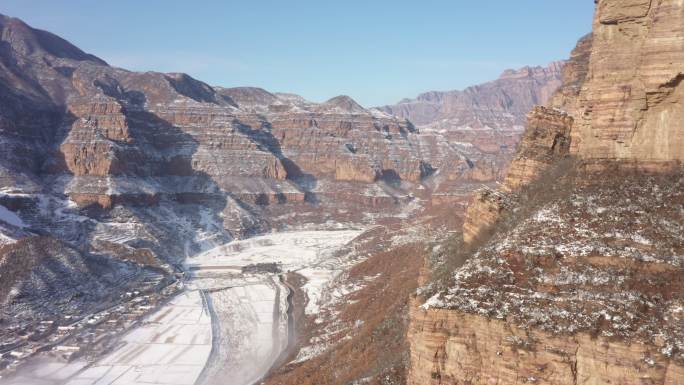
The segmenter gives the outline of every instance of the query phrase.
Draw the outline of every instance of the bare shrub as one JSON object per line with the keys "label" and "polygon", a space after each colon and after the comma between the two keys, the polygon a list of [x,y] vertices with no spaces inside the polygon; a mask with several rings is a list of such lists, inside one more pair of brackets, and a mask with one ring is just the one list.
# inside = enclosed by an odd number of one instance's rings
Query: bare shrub
{"label": "bare shrub", "polygon": [[496,224],[480,234],[477,238],[467,245],[463,241],[463,234],[459,232],[451,236],[442,242],[431,247],[433,251],[429,260],[431,270],[429,284],[423,294],[428,296],[447,288],[453,284],[453,275],[456,270],[465,264],[467,260],[481,248],[489,244],[513,229],[518,223],[528,217],[540,207],[554,200],[566,198],[571,192],[576,180],[580,166],[579,162],[573,157],[568,156],[555,162],[533,182],[523,187],[519,191],[510,194],[510,207],[504,211]]}

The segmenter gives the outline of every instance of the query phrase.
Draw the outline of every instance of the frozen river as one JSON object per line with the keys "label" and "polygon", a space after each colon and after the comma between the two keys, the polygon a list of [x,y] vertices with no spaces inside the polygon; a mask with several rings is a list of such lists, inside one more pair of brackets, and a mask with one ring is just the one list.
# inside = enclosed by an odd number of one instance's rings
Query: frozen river
{"label": "frozen river", "polygon": [[145,319],[142,324],[123,336],[117,348],[93,363],[77,362],[67,363],[47,361],[37,364],[6,384],[55,385],[141,385],[145,384],[188,385],[250,385],[263,378],[286,350],[290,337],[288,333],[287,301],[288,289],[275,273],[243,274],[242,267],[259,263],[280,263],[284,271],[297,271],[309,281],[303,288],[310,300],[305,311],[310,314],[315,313],[319,301],[328,289],[328,284],[347,266],[334,253],[361,233],[358,229],[336,231],[307,231],[275,233],[225,244],[189,259],[186,266],[191,273],[184,292]]}

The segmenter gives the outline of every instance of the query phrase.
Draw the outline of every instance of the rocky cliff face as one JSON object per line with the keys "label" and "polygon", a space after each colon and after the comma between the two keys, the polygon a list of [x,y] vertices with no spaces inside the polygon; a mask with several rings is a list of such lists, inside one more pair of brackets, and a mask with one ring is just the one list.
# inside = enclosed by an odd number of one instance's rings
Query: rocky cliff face
{"label": "rocky cliff face", "polygon": [[606,384],[610,383],[629,384],[635,383],[678,384],[684,375],[683,366],[654,364],[659,354],[654,348],[647,345],[603,338],[581,333],[568,337],[536,330],[523,329],[504,321],[465,313],[439,309],[427,313],[414,306],[411,315],[413,320],[409,339],[412,346],[412,365],[423,369],[411,371],[410,384],[459,384],[463,383],[480,384]]}
{"label": "rocky cliff face", "polygon": [[555,167],[556,163],[567,157],[570,151],[572,130],[574,119],[567,111],[576,108],[580,91],[587,75],[592,45],[592,34],[580,39],[563,68],[561,85],[549,102],[553,107],[535,106],[527,115],[527,128],[521,136],[520,142],[507,170],[504,181],[496,195],[489,190],[479,191],[470,202],[463,229],[464,241],[468,244],[489,234],[491,229],[498,223],[505,211],[504,203],[511,199],[507,194],[514,192],[536,180],[546,172]]}
{"label": "rocky cliff face", "polygon": [[410,327],[411,357],[410,384],[512,384],[516,383],[587,384],[677,384],[684,375],[681,304],[684,293],[682,262],[681,192],[682,171],[679,165],[684,149],[680,142],[681,122],[674,117],[684,108],[677,95],[684,62],[677,47],[684,42],[681,19],[684,11],[679,1],[599,0],[597,4],[593,36],[581,39],[564,71],[564,83],[546,108],[535,108],[528,116],[528,125],[501,192],[482,191],[471,204],[464,227],[464,241],[480,245],[471,258],[446,281],[424,287],[429,299],[416,299]]}
{"label": "rocky cliff face", "polygon": [[556,162],[569,154],[570,140],[570,133],[573,123],[573,118],[563,111],[537,106],[528,114],[527,128],[523,136],[518,151],[508,171],[504,185],[507,190],[515,190],[533,181]]}
{"label": "rocky cliff face", "polygon": [[505,193],[485,187],[476,191],[467,209],[464,220],[463,231],[463,240],[466,245],[471,245],[488,234],[489,230],[495,227],[504,212],[512,206],[509,196]]}
{"label": "rocky cliff face", "polygon": [[613,171],[592,175],[593,180],[565,181],[546,191],[546,199],[516,210],[529,212],[518,216],[510,227],[504,226],[455,273],[443,289],[425,302],[417,301],[413,310],[409,339],[411,343],[411,384],[437,383],[454,384],[469,381],[474,384],[509,383],[573,384],[634,383],[675,384],[680,382],[684,366],[681,304],[684,298],[682,248],[681,210],[671,210],[672,205],[681,206],[681,175],[644,176]]}
{"label": "rocky cliff face", "polygon": [[631,0],[627,1],[599,1],[594,21],[593,48],[586,81],[578,99],[576,115],[578,119],[573,138],[573,153],[584,158],[599,159],[614,159],[644,163],[658,163],[682,160],[684,144],[682,116],[683,89],[681,85],[684,57],[684,13],[678,1],[661,1]]}

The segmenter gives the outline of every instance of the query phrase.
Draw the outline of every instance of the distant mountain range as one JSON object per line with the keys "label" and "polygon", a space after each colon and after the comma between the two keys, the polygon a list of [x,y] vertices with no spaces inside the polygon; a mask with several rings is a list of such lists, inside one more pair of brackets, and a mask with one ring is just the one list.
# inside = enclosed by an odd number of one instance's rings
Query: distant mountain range
{"label": "distant mountain range", "polygon": [[478,129],[487,127],[502,130],[524,127],[525,115],[536,105],[543,105],[561,84],[561,78],[564,61],[552,62],[546,67],[526,67],[516,70],[507,70],[496,80],[461,90],[424,92],[413,99],[404,99],[394,105],[379,107],[380,110],[398,117],[408,119],[418,126],[437,129],[472,128]]}

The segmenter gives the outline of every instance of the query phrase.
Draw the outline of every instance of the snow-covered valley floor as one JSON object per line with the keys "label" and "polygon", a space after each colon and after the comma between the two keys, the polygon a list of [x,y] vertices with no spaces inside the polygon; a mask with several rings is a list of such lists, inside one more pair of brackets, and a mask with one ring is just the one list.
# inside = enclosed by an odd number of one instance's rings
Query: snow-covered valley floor
{"label": "snow-covered valley floor", "polygon": [[117,349],[67,382],[67,385],[124,384],[138,385],[147,384],[192,385],[202,371],[211,351],[212,336],[211,319],[204,305],[200,292],[187,290],[154,314],[148,317],[143,324],[123,337],[123,344]]}
{"label": "snow-covered valley floor", "polygon": [[214,334],[214,350],[197,384],[251,385],[264,377],[286,350],[291,336],[288,335],[288,289],[274,273],[242,274],[242,267],[259,264],[278,263],[283,272],[296,270],[308,280],[303,289],[309,298],[307,312],[315,312],[322,293],[328,290],[327,285],[345,268],[345,263],[336,257],[336,251],[360,234],[360,230],[341,230],[337,231],[305,231],[274,233],[231,243],[217,247],[188,260],[187,267],[194,272],[190,285],[205,291],[215,321]]}
{"label": "snow-covered valley floor", "polygon": [[19,375],[7,383],[11,385],[139,385],[148,384],[193,385],[204,367],[212,349],[212,336],[211,319],[205,308],[200,291],[186,290],[156,312],[145,318],[141,324],[122,337],[118,347],[91,365],[81,359],[67,364],[54,358],[40,359],[26,368],[22,369]]}
{"label": "snow-covered valley floor", "polygon": [[310,300],[305,310],[309,314],[316,313],[320,299],[333,289],[328,285],[350,264],[335,252],[360,234],[361,230],[341,230],[337,231],[305,231],[274,233],[222,245],[188,259],[185,266],[189,274],[184,292],[143,320],[140,325],[123,336],[118,347],[90,365],[81,361],[70,363],[42,362],[40,368],[53,368],[40,374],[27,373],[10,384],[83,385],[134,385],[151,384],[184,385],[201,384],[250,385],[264,377],[286,350],[291,336],[288,335],[288,289],[275,272],[242,272],[245,266],[268,263],[278,263],[283,272],[296,271],[308,280],[303,289]]}

